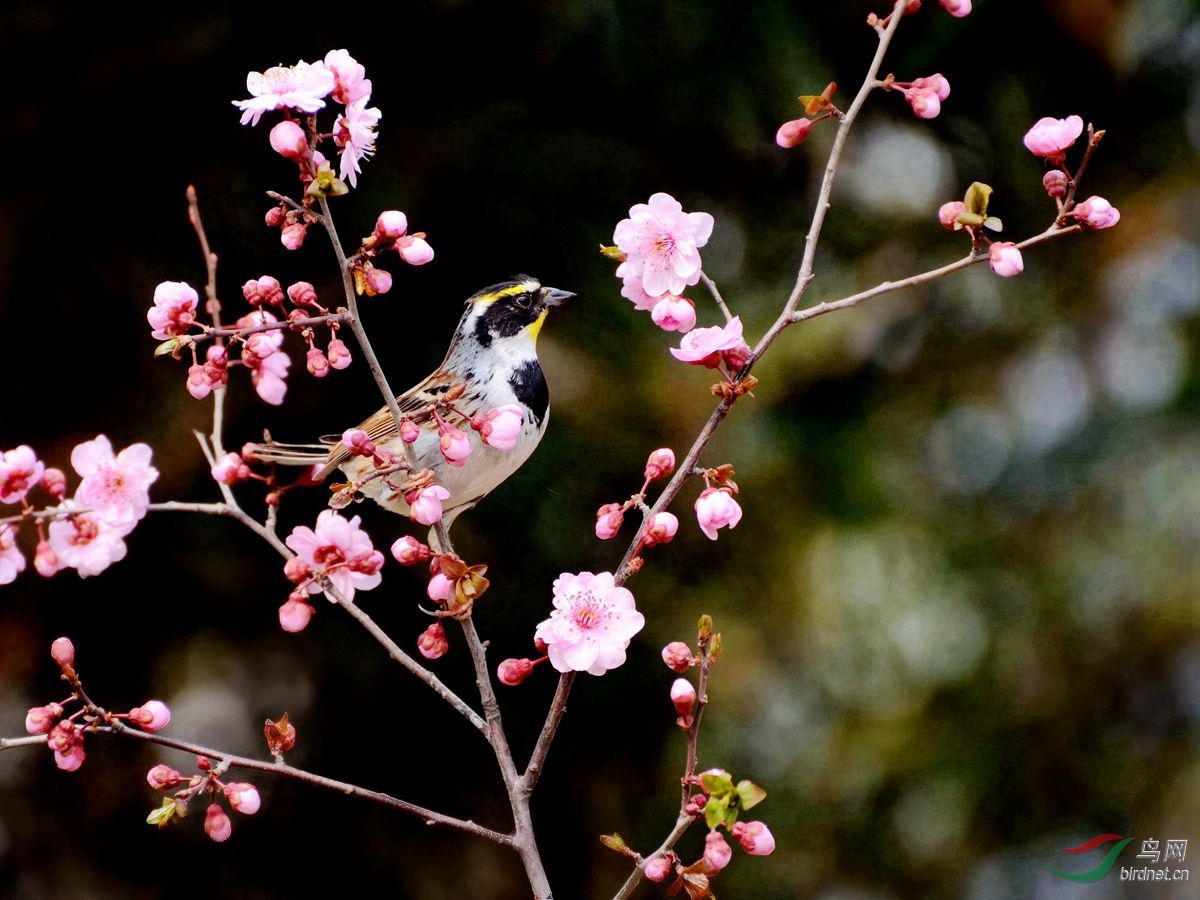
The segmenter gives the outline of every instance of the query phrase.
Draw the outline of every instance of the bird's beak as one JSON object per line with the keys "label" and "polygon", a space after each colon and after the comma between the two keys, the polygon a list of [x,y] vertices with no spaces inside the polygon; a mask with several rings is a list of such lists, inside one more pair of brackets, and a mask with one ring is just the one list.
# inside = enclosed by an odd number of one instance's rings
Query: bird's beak
{"label": "bird's beak", "polygon": [[547,308],[551,308],[560,305],[567,300],[577,295],[575,293],[554,288],[544,286],[541,290],[541,296],[542,304]]}

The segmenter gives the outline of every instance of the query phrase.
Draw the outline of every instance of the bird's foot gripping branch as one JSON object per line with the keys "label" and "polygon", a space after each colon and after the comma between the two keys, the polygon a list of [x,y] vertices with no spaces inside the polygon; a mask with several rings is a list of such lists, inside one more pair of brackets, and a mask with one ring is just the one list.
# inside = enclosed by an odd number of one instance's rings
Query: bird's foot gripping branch
{"label": "bird's foot gripping branch", "polygon": [[[612,571],[545,573],[547,611],[527,622],[534,653],[491,664],[475,620],[486,617],[487,566],[463,561],[449,540],[449,523],[509,477],[534,452],[548,422],[549,390],[537,356],[537,337],[549,311],[572,295],[522,275],[472,294],[442,366],[406,393],[392,391],[369,342],[358,300],[391,294],[394,267],[427,265],[435,259],[429,238],[396,209],[379,212],[373,232],[349,248],[337,236],[332,209],[351,195],[374,148],[381,110],[371,105],[371,81],[345,49],[321,59],[249,74],[249,99],[235,101],[247,126],[270,120],[269,145],[293,169],[293,192],[272,192],[264,221],[289,251],[304,252],[314,226],[327,235],[340,268],[341,294],[323,299],[308,280],[287,285],[269,274],[238,276],[245,305],[228,312],[194,189],[187,208],[206,262],[204,296],[184,280],[160,283],[147,316],[157,354],[186,366],[180,388],[211,407],[211,429],[198,440],[213,475],[209,502],[150,501],[157,474],[149,446],[139,443],[116,452],[103,434],[74,448],[69,461],[78,482],[23,444],[0,455],[0,585],[25,576],[28,556],[40,578],[73,568],[81,578],[99,574],[127,554],[125,540],[148,512],[190,512],[234,518],[283,558],[278,619],[288,633],[311,627],[319,594],[355,619],[380,647],[475,728],[494,754],[512,819],[490,827],[286,764],[299,729],[285,718],[267,724],[267,759],[255,759],[175,740],[161,731],[171,715],[157,699],[117,715],[89,699],[74,668],[74,648],[63,638],[51,650],[71,693],[28,711],[28,737],[3,739],[0,750],[43,744],[67,772],[85,762],[85,742],[110,737],[134,738],[196,754],[194,775],[157,765],[146,776],[151,788],[169,795],[148,820],[163,826],[180,817],[194,798],[207,803],[203,830],[219,842],[232,833],[226,806],[245,814],[260,808],[257,788],[224,778],[231,768],[255,770],[359,796],[515,851],[535,897],[551,897],[551,883],[539,850],[529,805],[579,673],[601,676],[623,665],[646,620],[626,582],[679,533],[678,495],[693,486],[695,526],[713,542],[743,518],[733,464],[702,460],[713,435],[759,383],[752,370],[783,332],[797,323],[987,261],[997,276],[1014,277],[1024,269],[1022,252],[1051,239],[1117,224],[1118,210],[1098,195],[1076,202],[1081,177],[1104,132],[1088,127],[1082,153],[1069,165],[1085,126],[1078,116],[1037,121],[1023,140],[1046,174],[1029,173],[1054,203],[1046,230],[1019,241],[999,241],[993,188],[977,182],[929,216],[970,241],[963,257],[926,272],[906,274],[855,294],[801,306],[815,278],[814,262],[845,142],[870,96],[901,95],[919,119],[932,119],[950,99],[950,82],[940,73],[903,81],[882,69],[888,46],[919,3],[901,0],[867,21],[879,41],[861,86],[843,108],[836,104],[836,83],[801,99],[805,115],[780,127],[775,140],[785,150],[804,141],[816,125],[836,129],[794,285],[771,324],[751,343],[734,306],[705,272],[701,252],[720,223],[663,192],[631,207],[602,252],[616,262],[621,294],[678,340],[679,382],[718,400],[684,452],[651,447],[638,491],[567,527],[607,540],[617,536],[629,514],[638,520],[629,544]],[[676,680],[662,685],[687,740],[678,818],[659,845],[642,853],[615,834],[602,840],[628,862],[615,896],[627,897],[644,877],[703,899],[731,860],[730,838],[752,856],[770,854],[776,843],[766,822],[745,820],[767,792],[717,766],[700,769],[699,735],[712,671],[724,648],[710,618],[703,615],[694,642],[672,641],[661,654]],[[288,444],[240,434],[232,451],[223,407],[227,393],[248,385],[267,404],[283,404],[297,351],[311,377],[325,378],[362,357],[378,385],[383,406],[331,444]],[[428,542],[410,534],[390,535],[390,554],[400,565],[429,569],[413,601],[433,604],[433,622],[416,637],[398,642],[358,605],[386,576],[387,556],[345,506],[364,496],[430,530]],[[553,669],[559,683],[528,757],[520,763],[507,739],[495,682],[514,687]],[[328,509],[281,537],[281,510],[297,490],[330,490]],[[430,666],[463,642],[479,697],[461,697]],[[687,855],[678,846],[689,827],[703,823],[708,835]],[[940,6],[958,18],[971,12],[970,2],[941,0]],[[713,303],[708,310],[686,295],[702,282]],[[685,365],[714,371],[717,382],[690,380]],[[299,476],[285,476],[285,465],[304,466]]]}

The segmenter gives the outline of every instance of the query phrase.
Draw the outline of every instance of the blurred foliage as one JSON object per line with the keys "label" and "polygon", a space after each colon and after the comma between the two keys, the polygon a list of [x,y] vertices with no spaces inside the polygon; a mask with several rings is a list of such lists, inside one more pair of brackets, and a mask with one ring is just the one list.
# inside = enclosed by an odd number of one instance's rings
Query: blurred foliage
{"label": "blurred foliage", "polygon": [[[899,96],[872,96],[839,180],[809,299],[830,299],[955,259],[965,247],[936,224],[936,205],[985,180],[1010,240],[1042,230],[1053,214],[1021,135],[1038,116],[1077,113],[1109,131],[1083,186],[1122,209],[1119,228],[1031,250],[1022,277],[1001,281],[983,268],[792,328],[762,363],[756,399],[740,403],[704,460],[736,464],[746,518],[712,545],[689,524],[691,491],[677,505],[686,527],[630,584],[649,623],[621,670],[578,682],[534,809],[557,898],[610,895],[627,869],[596,837],[615,830],[641,849],[656,845],[672,820],[683,753],[657,648],[690,634],[700,611],[714,615],[727,649],[713,679],[700,760],[763,784],[770,796],[756,811],[779,839],[772,858],[737,858],[716,883],[720,897],[1068,897],[1084,892],[1044,871],[1069,847],[1101,832],[1200,841],[1200,404],[1196,359],[1200,302],[1200,17],[1186,0],[978,1],[970,18],[954,20],[929,1],[903,28],[885,67],[902,79],[942,71],[954,88],[938,120],[917,122]],[[396,292],[368,304],[368,323],[394,385],[411,384],[439,361],[465,296],[520,270],[580,293],[544,330],[542,354],[554,394],[553,427],[533,461],[455,528],[464,554],[490,563],[494,586],[477,614],[495,659],[526,653],[558,572],[613,568],[622,547],[591,538],[594,509],[637,488],[646,452],[662,444],[684,449],[711,407],[706,373],[677,365],[665,351],[672,341],[619,296],[611,264],[594,252],[631,205],[662,189],[718,219],[705,265],[757,337],[791,290],[831,129],[789,153],[771,142],[777,124],[799,113],[795,98],[837,80],[846,103],[876,44],[863,18],[886,3],[408,2],[387,12],[323,6],[38,4],[16,0],[0,11],[0,50],[43,63],[14,90],[7,117],[8,199],[0,219],[0,328],[5,336],[0,448],[27,442],[60,463],[83,438],[150,441],[162,472],[155,498],[212,498],[207,471],[191,437],[208,408],[185,396],[183,367],[153,359],[144,314],[159,280],[204,280],[183,197],[196,184],[229,306],[247,277],[308,278],[330,296],[337,276],[318,235],[293,256],[261,224],[267,188],[290,189],[290,167],[268,151],[265,128],[239,128],[231,100],[245,96],[244,73],[345,47],[367,66],[383,116],[377,155],[337,212],[343,237],[367,234],[379,208],[401,207],[437,248],[434,265],[398,273]],[[46,651],[53,636],[71,634],[89,688],[116,708],[157,695],[171,702],[176,736],[261,754],[260,723],[288,709],[300,734],[295,763],[505,828],[494,763],[471,728],[404,676],[351,621],[324,607],[306,633],[282,635],[275,613],[287,590],[276,556],[230,522],[161,515],[134,532],[129,558],[98,579],[24,577],[0,593],[0,734],[19,734],[25,709],[59,692]],[[527,896],[515,857],[363,803],[260,777],[265,808],[219,847],[204,838],[198,817],[159,834],[142,822],[157,801],[142,780],[151,763],[186,758],[96,739],[79,773],[59,774],[44,751],[0,755],[0,897],[290,896],[331,878],[344,889],[415,898]],[[297,441],[355,423],[378,404],[359,364],[320,383],[296,373],[286,405],[276,411],[235,389],[228,443],[271,431]],[[424,628],[419,577],[394,568],[363,605],[405,644]],[[554,685],[544,676],[504,695],[507,733],[525,758]],[[472,690],[460,641],[436,670],[467,695]],[[401,530],[393,516],[361,509],[378,545]],[[313,519],[321,497],[286,507],[283,528]],[[1114,874],[1086,896],[1122,896]],[[699,854],[699,828],[680,847]],[[716,311],[696,292],[705,325]]]}

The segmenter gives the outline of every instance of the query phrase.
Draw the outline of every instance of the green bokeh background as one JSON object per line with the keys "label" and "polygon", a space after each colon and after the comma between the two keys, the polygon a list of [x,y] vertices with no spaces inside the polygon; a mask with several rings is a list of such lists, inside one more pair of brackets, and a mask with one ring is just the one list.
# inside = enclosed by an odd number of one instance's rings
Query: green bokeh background
{"label": "green bokeh background", "polygon": [[[940,70],[954,87],[939,119],[919,123],[899,96],[872,96],[840,176],[809,299],[828,300],[956,259],[966,243],[936,225],[936,206],[985,180],[1010,240],[1041,231],[1053,214],[1021,136],[1037,117],[1077,113],[1109,131],[1084,184],[1122,209],[1120,227],[1029,251],[1023,276],[1002,281],[983,268],[792,328],[761,363],[755,399],[740,403],[703,460],[736,465],[745,519],[712,544],[691,523],[692,487],[676,503],[682,531],[630,584],[649,623],[620,670],[579,680],[534,806],[556,898],[609,896],[627,870],[595,837],[616,830],[642,850],[656,845],[673,820],[684,751],[657,650],[710,612],[726,638],[702,738],[701,762],[757,781],[770,795],[753,815],[770,824],[780,848],[766,860],[736,855],[714,886],[722,898],[1191,896],[1183,890],[1063,882],[1043,866],[1079,871],[1098,860],[1059,852],[1104,831],[1144,840],[1200,839],[1200,391],[1196,363],[1200,293],[1200,12],[1185,0],[983,0],[961,21],[929,1],[902,29],[885,67],[903,80]],[[261,224],[267,189],[292,190],[290,167],[268,150],[265,127],[241,128],[230,101],[245,96],[244,73],[346,47],[367,67],[383,115],[377,154],[335,214],[346,239],[368,233],[380,208],[403,208],[438,250],[432,266],[398,272],[395,291],[366,305],[367,322],[394,385],[412,384],[438,362],[467,294],[523,270],[581,295],[548,323],[540,343],[554,398],[553,425],[533,461],[455,528],[462,553],[490,565],[495,584],[477,614],[495,660],[526,653],[558,572],[612,569],[624,548],[592,537],[593,510],[638,488],[644,456],[657,445],[685,449],[712,407],[708,373],[678,365],[665,350],[675,342],[622,299],[610,264],[594,251],[633,204],[662,189],[718,221],[704,263],[756,339],[791,289],[832,129],[788,153],[773,145],[775,128],[832,79],[847,103],[876,43],[862,19],[885,3],[463,2],[358,7],[208,5],[176,10],[14,2],[0,12],[1,58],[41,60],[35,73],[12,74],[5,123],[7,199],[0,213],[0,449],[26,443],[62,466],[74,444],[104,432],[118,445],[149,441],[161,472],[154,499],[216,497],[192,435],[209,408],[185,395],[183,366],[153,359],[144,313],[159,280],[204,281],[183,192],[197,185],[229,310],[247,277],[305,278],[335,297],[333,258],[317,232],[293,255]],[[0,734],[19,735],[26,708],[60,696],[47,645],[69,633],[90,691],[115,709],[158,695],[173,706],[173,736],[259,754],[261,720],[290,710],[301,735],[294,763],[504,829],[508,820],[493,761],[476,734],[331,607],[300,636],[280,633],[275,614],[288,589],[273,552],[231,522],[164,514],[145,521],[130,539],[130,557],[98,578],[24,576],[0,591]],[[516,857],[362,802],[259,776],[265,807],[220,847],[203,837],[199,815],[160,834],[142,823],[156,799],[142,779],[150,764],[187,758],[94,738],[80,772],[60,774],[42,749],[0,754],[0,897],[308,896],[325,877],[345,892],[420,898],[527,897]],[[361,364],[316,383],[296,364],[285,406],[266,409],[235,376],[227,434],[234,447],[266,426],[286,440],[342,429],[379,405]],[[425,626],[420,578],[391,564],[363,606],[407,646]],[[522,760],[536,735],[554,680],[542,674],[504,697],[507,730]],[[461,639],[435,669],[465,695],[472,690]],[[393,516],[363,507],[364,526],[384,546],[405,528]],[[286,503],[282,530],[314,519],[320,492]],[[691,858],[703,845],[697,828],[679,846]],[[702,325],[718,316],[698,290]]]}

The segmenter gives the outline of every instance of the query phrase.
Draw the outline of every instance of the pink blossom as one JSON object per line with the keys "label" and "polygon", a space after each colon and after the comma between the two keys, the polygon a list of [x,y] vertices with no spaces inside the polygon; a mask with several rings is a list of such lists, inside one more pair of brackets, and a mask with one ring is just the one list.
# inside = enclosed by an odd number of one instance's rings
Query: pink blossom
{"label": "pink blossom", "polygon": [[669,448],[658,448],[649,455],[644,471],[644,478],[648,481],[652,482],[668,476],[674,471],[676,461],[674,452]]}
{"label": "pink blossom", "polygon": [[[381,582],[380,570],[384,556],[373,548],[370,538],[359,526],[360,517],[356,516],[348,520],[335,511],[327,509],[319,514],[315,530],[304,526],[297,526],[285,540],[286,545],[290,548],[310,566],[317,577],[323,576],[329,579],[342,597],[349,601],[353,600],[356,590],[371,590]],[[315,580],[307,588],[310,594],[324,590]],[[329,592],[324,591],[331,602],[335,599]]]}
{"label": "pink blossom", "polygon": [[54,750],[54,755],[56,766],[63,771],[73,772],[80,768],[86,757],[81,738],[66,751]]}
{"label": "pink blossom", "polygon": [[[131,532],[136,522],[113,524],[101,518],[95,513],[77,513],[66,518],[53,520],[48,526],[48,537],[51,549],[57,558],[61,567],[75,569],[82,578],[102,573],[110,565],[124,558],[127,551],[123,538]],[[75,501],[66,501],[59,509],[69,510],[75,507]]]}
{"label": "pink blossom", "polygon": [[992,270],[997,274],[1003,277],[1012,277],[1023,271],[1023,259],[1020,251],[1013,242],[993,242],[989,248],[989,259]]}
{"label": "pink blossom", "polygon": [[647,204],[637,204],[630,208],[630,217],[620,222],[614,230],[614,244],[628,256],[618,276],[636,275],[641,277],[641,286],[650,297],[659,297],[665,293],[681,295],[686,287],[699,281],[702,264],[698,250],[708,242],[715,221],[710,214],[702,212],[684,213],[680,203],[669,194],[660,192],[652,195]]}
{"label": "pink blossom", "polygon": [[295,305],[305,307],[318,308],[319,304],[315,287],[307,281],[299,281],[289,285],[286,292],[287,296]]}
{"label": "pink blossom", "polygon": [[[277,348],[282,342],[282,335],[277,331],[253,334],[242,347],[242,362],[250,369],[252,383],[261,399],[272,405],[281,405],[287,390],[286,379],[291,361],[287,353]],[[261,314],[274,320],[268,313]]]}
{"label": "pink blossom", "polygon": [[365,68],[344,49],[328,51],[324,59],[324,66],[334,74],[335,84],[331,93],[332,99],[344,105],[368,97],[372,91],[372,82],[365,78]]}
{"label": "pink blossom", "polygon": [[152,450],[146,443],[136,443],[122,450],[114,456],[111,443],[106,436],[100,435],[95,439],[79,444],[72,450],[71,459],[72,467],[83,478],[73,497],[80,505],[89,507],[104,520],[115,525],[136,523],[146,514],[149,504],[149,487],[157,480],[159,473],[151,464]]}
{"label": "pink blossom", "polygon": [[710,868],[716,871],[723,869],[731,861],[732,851],[722,834],[718,831],[714,830],[706,834],[703,858]]}
{"label": "pink blossom", "polygon": [[673,682],[670,692],[671,699],[677,714],[681,717],[690,716],[696,703],[697,695],[695,687],[685,678],[678,678]]}
{"label": "pink blossom", "polygon": [[408,223],[406,215],[398,210],[385,210],[378,216],[373,233],[377,239],[394,241],[402,237],[407,233]]}
{"label": "pink blossom", "polygon": [[903,92],[917,118],[928,119],[936,117],[940,113],[941,101],[935,92],[930,90],[924,91],[911,90]]}
{"label": "pink blossom", "polygon": [[406,499],[410,507],[410,517],[422,525],[432,526],[442,518],[443,510],[442,501],[449,499],[450,494],[447,489],[439,485],[431,485],[421,489]]}
{"label": "pink blossom", "polygon": [[532,673],[534,666],[533,661],[527,658],[510,658],[502,661],[497,668],[497,677],[500,682],[508,686],[515,686],[520,684]]}
{"label": "pink blossom", "polygon": [[[34,567],[38,574],[44,577],[50,577],[60,571],[62,566],[49,541],[43,540],[36,545],[34,560]],[[0,583],[3,583],[2,577]]]}
{"label": "pink blossom", "polygon": [[385,270],[372,266],[366,269],[363,276],[365,291],[368,296],[375,296],[389,292],[393,284],[393,276]]}
{"label": "pink blossom", "polygon": [[633,636],[644,627],[644,616],[636,610],[633,594],[627,589],[616,585],[612,574],[607,572],[597,574],[584,572],[577,574],[563,573],[554,583],[554,608],[549,618],[537,625],[534,638],[545,643],[552,666],[559,672],[584,671],[594,675],[601,675],[625,662],[627,647]]}
{"label": "pink blossom", "polygon": [[936,73],[930,76],[920,77],[912,81],[912,89],[917,91],[930,92],[936,95],[939,101],[945,101],[950,93],[950,85],[947,79],[940,73]]}
{"label": "pink blossom", "polygon": [[390,549],[393,556],[400,564],[407,566],[414,565],[429,559],[431,555],[430,547],[408,534],[399,538],[392,544]]}
{"label": "pink blossom", "polygon": [[269,135],[269,142],[273,150],[285,158],[295,160],[304,157],[308,151],[307,137],[300,125],[291,120],[283,120],[276,124],[272,129]]}
{"label": "pink blossom", "polygon": [[717,540],[717,530],[723,527],[734,528],[742,517],[742,510],[729,490],[709,488],[701,493],[694,506],[700,528],[710,540]]}
{"label": "pink blossom", "polygon": [[599,508],[596,515],[595,532],[596,537],[602,540],[609,540],[617,534],[623,522],[623,509],[621,504],[615,503],[604,504]]}
{"label": "pink blossom", "polygon": [[166,704],[158,700],[151,700],[138,707],[133,708],[128,714],[131,721],[137,724],[146,731],[155,732],[160,730],[170,722],[171,716],[170,711]]}
{"label": "pink blossom", "polygon": [[439,439],[440,451],[450,466],[461,467],[465,465],[467,459],[472,451],[471,443],[466,434],[459,429],[449,425],[444,425],[439,428]]}
{"label": "pink blossom", "polygon": [[157,791],[165,791],[180,784],[184,779],[180,772],[164,764],[157,764],[147,772],[146,780],[150,787]]}
{"label": "pink blossom", "polygon": [[340,338],[332,338],[329,343],[326,349],[326,353],[330,366],[336,370],[340,370],[344,369],[350,365],[352,361],[352,357],[350,352],[345,343]]}
{"label": "pink blossom", "polygon": [[278,615],[281,628],[285,631],[291,633],[298,633],[306,628],[315,612],[314,608],[305,601],[291,597],[280,607]]}
{"label": "pink blossom", "polygon": [[28,491],[37,485],[42,478],[45,471],[44,464],[38,460],[35,451],[27,445],[20,445],[14,449],[0,454],[0,503],[15,504],[23,501]]}
{"label": "pink blossom", "polygon": [[365,430],[358,428],[351,428],[343,432],[340,443],[355,456],[373,456],[376,449],[374,442],[370,440],[369,436]]}
{"label": "pink blossom", "polygon": [[152,329],[151,335],[154,339],[163,340],[186,333],[195,321],[195,315],[198,304],[198,296],[196,291],[184,282],[167,282],[159,283],[155,289],[153,300],[154,305],[147,311],[147,319]]}
{"label": "pink blossom", "polygon": [[396,250],[405,262],[414,266],[425,265],[434,259],[434,251],[430,244],[426,241],[424,235],[411,235],[400,238],[396,243]]}
{"label": "pink blossom", "polygon": [[803,142],[811,131],[812,123],[810,119],[802,117],[798,119],[785,122],[778,129],[775,138],[777,145],[785,149],[793,148]]}
{"label": "pink blossom", "polygon": [[289,582],[299,585],[309,580],[312,574],[312,569],[306,561],[297,556],[291,556],[285,561],[284,568],[284,573]]}
{"label": "pink blossom", "polygon": [[1064,119],[1056,119],[1052,117],[1043,117],[1036,122],[1023,138],[1024,145],[1036,156],[1053,160],[1061,158],[1065,152],[1081,134],[1083,129],[1083,119],[1077,115],[1072,115]]}
{"label": "pink blossom", "polygon": [[415,442],[421,436],[421,431],[420,426],[406,418],[401,420],[400,429],[400,435],[403,441],[410,444]]}
{"label": "pink blossom", "polygon": [[661,653],[664,662],[669,668],[678,673],[686,672],[692,664],[693,654],[687,644],[679,641],[674,641],[665,646]]}
{"label": "pink blossom", "polygon": [[670,348],[671,353],[675,358],[693,365],[703,365],[710,368],[715,368],[720,364],[722,351],[730,350],[744,343],[740,317],[735,317],[724,326],[716,326],[694,329],[683,336],[679,348]]}
{"label": "pink blossom", "polygon": [[1094,229],[1104,229],[1116,225],[1120,219],[1120,212],[1104,198],[1094,195],[1074,206],[1071,213],[1077,220]]}
{"label": "pink blossom", "polygon": [[369,96],[364,96],[346,105],[345,113],[336,120],[333,131],[335,143],[341,148],[339,172],[340,178],[356,188],[357,177],[360,172],[359,161],[373,155],[375,148],[376,129],[381,113],[379,109],[365,106],[369,101]]}
{"label": "pink blossom", "polygon": [[311,346],[306,353],[306,366],[309,372],[315,377],[321,378],[328,374],[330,366],[327,359],[321,349],[315,346]]}
{"label": "pink blossom", "polygon": [[484,443],[501,451],[510,451],[515,447],[524,425],[524,412],[520,406],[513,404],[506,404],[487,411],[479,431]]}
{"label": "pink blossom", "polygon": [[1042,180],[1043,186],[1049,196],[1056,199],[1064,197],[1067,191],[1069,183],[1069,178],[1067,174],[1059,169],[1050,169],[1044,175]]}
{"label": "pink blossom", "polygon": [[196,364],[189,367],[187,376],[186,387],[187,391],[194,399],[202,400],[209,396],[213,388],[203,365]]}
{"label": "pink blossom", "polygon": [[658,304],[658,297],[652,297],[643,289],[641,276],[627,274],[628,263],[623,263],[616,269],[616,275],[624,280],[621,295],[632,301],[636,309],[649,312]]}
{"label": "pink blossom", "polygon": [[439,603],[447,603],[455,598],[455,589],[454,582],[444,574],[439,572],[432,575],[427,585],[426,593],[430,600]]}
{"label": "pink blossom", "polygon": [[218,803],[212,803],[207,808],[203,827],[206,834],[215,842],[223,842],[231,836],[232,828],[231,820]]}
{"label": "pink blossom", "polygon": [[673,867],[670,859],[665,856],[657,856],[645,861],[643,865],[643,872],[648,880],[654,882],[662,882],[670,875]]}
{"label": "pink blossom", "polygon": [[642,538],[642,543],[647,547],[670,542],[678,531],[679,521],[675,514],[665,511],[653,514]]}
{"label": "pink blossom", "polygon": [[418,637],[417,646],[422,656],[431,660],[440,658],[448,652],[449,646],[445,630],[441,622],[437,621],[432,624]]}
{"label": "pink blossom", "polygon": [[224,794],[234,810],[245,815],[252,815],[259,810],[261,803],[260,795],[255,786],[249,783],[227,783],[224,788]]}
{"label": "pink blossom", "polygon": [[267,69],[264,73],[250,72],[247,78],[247,88],[252,97],[232,103],[242,111],[240,124],[256,125],[264,112],[285,108],[295,109],[307,113],[313,113],[325,106],[324,99],[335,87],[335,74],[321,63],[310,64],[301,61],[290,67],[278,66]]}
{"label": "pink blossom", "polygon": [[944,204],[939,208],[938,215],[939,220],[943,227],[949,230],[960,230],[962,227],[958,220],[959,215],[966,211],[966,204],[962,201],[951,201]]}
{"label": "pink blossom", "polygon": [[972,11],[972,0],[939,0],[941,7],[955,17],[964,17]]}
{"label": "pink blossom", "polygon": [[776,846],[774,837],[766,825],[760,821],[744,822],[739,821],[734,824],[731,830],[731,834],[748,854],[764,856],[772,853]]}
{"label": "pink blossom", "polygon": [[303,244],[308,229],[308,225],[302,222],[296,222],[284,226],[281,230],[280,235],[280,240],[285,249],[292,251],[299,250]]}
{"label": "pink blossom", "polygon": [[[281,284],[274,276],[264,275],[256,279],[250,279],[245,282],[242,287],[243,296],[251,305],[258,306],[266,305],[283,306],[285,293]],[[263,318],[251,318],[256,314],[251,314],[247,326],[267,323],[276,321],[275,317],[269,314],[263,314]],[[242,320],[239,320],[239,326],[242,326]]]}
{"label": "pink blossom", "polygon": [[25,724],[26,731],[31,735],[42,735],[50,732],[63,712],[63,708],[58,703],[52,703],[44,706],[30,708],[27,713]]}
{"label": "pink blossom", "polygon": [[696,323],[696,315],[694,303],[689,299],[676,296],[672,294],[665,294],[657,302],[651,311],[651,319],[657,326],[666,331],[674,331],[686,333],[692,330]]}
{"label": "pink blossom", "polygon": [[41,481],[43,488],[53,497],[57,500],[61,500],[65,497],[67,488],[67,482],[66,477],[62,470],[57,468],[46,468],[43,473]]}
{"label": "pink blossom", "polygon": [[212,476],[219,484],[232,485],[250,479],[251,471],[239,454],[231,452],[226,454],[211,469]]}
{"label": "pink blossom", "polygon": [[47,745],[53,752],[66,752],[81,740],[76,726],[72,721],[64,720],[56,723],[51,729],[47,737]]}
{"label": "pink blossom", "polygon": [[55,639],[51,645],[50,654],[55,663],[64,669],[74,666],[75,658],[75,648],[73,643],[70,638],[64,636]]}

